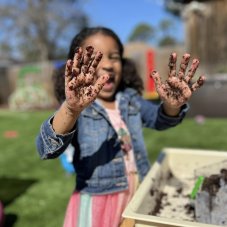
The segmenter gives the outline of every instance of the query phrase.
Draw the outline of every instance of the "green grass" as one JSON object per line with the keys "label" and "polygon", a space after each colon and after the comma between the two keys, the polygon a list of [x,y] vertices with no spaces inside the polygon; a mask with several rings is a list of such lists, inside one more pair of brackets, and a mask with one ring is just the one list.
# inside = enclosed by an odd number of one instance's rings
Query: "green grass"
{"label": "green grass", "polygon": [[[0,128],[0,133],[1,137],[0,144],[1,149],[0,156],[0,199],[6,204],[5,208],[6,218],[6,226],[25,227],[57,227],[62,225],[64,214],[71,191],[72,192],[74,185],[74,176],[67,176],[61,167],[59,159],[51,160],[41,161],[36,150],[35,143],[35,138],[39,130],[41,122],[49,116],[51,112],[36,112],[16,113],[1,111],[0,114],[1,123]],[[18,134],[18,138],[4,138],[5,131],[10,131],[15,130]]]}
{"label": "green grass", "polygon": [[[1,121],[0,128],[0,134],[1,138],[0,143],[1,150],[0,155],[0,199],[5,203],[6,222],[6,226],[21,227],[61,227],[69,197],[73,190],[74,186],[74,176],[67,176],[61,166],[59,159],[42,161],[39,157],[35,145],[35,138],[39,130],[41,122],[49,116],[52,112],[48,111],[42,112],[16,112],[0,111],[0,117]],[[227,119],[206,119],[204,124],[200,125],[195,122],[194,119],[185,119],[181,125],[172,129],[160,132],[147,130],[149,129],[144,130],[145,141],[149,152],[149,157],[152,163],[156,158],[160,151],[165,147],[176,147],[215,150],[227,150],[227,144],[226,140],[227,130]],[[15,138],[5,138],[5,131],[17,131],[19,137]]]}
{"label": "green grass", "polygon": [[204,124],[198,124],[194,118],[186,118],[181,124],[176,127],[163,131],[159,132],[146,129],[144,130],[144,134],[147,147],[149,153],[149,157],[152,162],[156,159],[159,152],[164,147],[173,147],[184,148],[197,149],[214,150],[227,151],[227,144],[226,140],[227,132],[227,119],[213,119],[215,118],[205,119]]}

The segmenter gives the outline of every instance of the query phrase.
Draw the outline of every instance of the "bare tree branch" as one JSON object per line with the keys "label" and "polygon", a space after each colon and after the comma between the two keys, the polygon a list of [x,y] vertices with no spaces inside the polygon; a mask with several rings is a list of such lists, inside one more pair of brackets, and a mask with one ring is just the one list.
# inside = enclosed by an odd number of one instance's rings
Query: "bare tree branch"
{"label": "bare tree branch", "polygon": [[32,61],[53,59],[57,57],[58,49],[63,49],[62,43],[69,43],[73,35],[82,27],[86,26],[88,23],[88,18],[80,9],[81,4],[80,0],[67,0],[63,1],[59,0],[23,0],[19,2],[15,0],[0,2],[0,25],[3,32],[0,40],[0,44],[7,44],[12,47],[14,53],[18,52],[23,59],[28,59]]}

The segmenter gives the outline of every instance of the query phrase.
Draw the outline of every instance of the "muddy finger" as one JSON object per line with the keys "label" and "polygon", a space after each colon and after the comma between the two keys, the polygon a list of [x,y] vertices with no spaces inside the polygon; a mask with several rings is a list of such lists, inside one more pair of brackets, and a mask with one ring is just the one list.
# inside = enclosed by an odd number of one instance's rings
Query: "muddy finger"
{"label": "muddy finger", "polygon": [[92,46],[88,46],[87,48],[86,46],[86,51],[84,57],[83,63],[86,65],[88,65],[91,59],[92,53],[93,55],[94,48]]}
{"label": "muddy finger", "polygon": [[81,47],[77,47],[75,50],[75,52],[73,62],[73,70],[75,74],[74,76],[77,76],[81,71],[81,63],[83,60],[83,51]]}
{"label": "muddy finger", "polygon": [[171,77],[176,76],[176,65],[177,57],[176,53],[172,53],[170,56],[169,61],[169,65],[168,63],[169,69],[169,75],[167,76]]}
{"label": "muddy finger", "polygon": [[92,60],[92,56],[94,49],[92,46],[88,46],[87,48],[86,46],[86,50],[84,55],[81,61],[81,71],[85,74],[87,73],[89,66],[89,65]]}
{"label": "muddy finger", "polygon": [[94,84],[94,90],[93,92],[97,94],[101,91],[102,88],[109,78],[109,75],[107,74],[102,74],[102,75],[98,77]]}
{"label": "muddy finger", "polygon": [[77,87],[77,82],[74,77],[73,79],[68,82],[70,83],[65,84],[65,88],[67,91],[67,88],[72,91],[73,89],[74,91]]}
{"label": "muddy finger", "polygon": [[153,78],[156,85],[156,86],[160,86],[162,82],[159,74],[157,71],[152,71],[150,75],[151,78]]}
{"label": "muddy finger", "polygon": [[89,68],[91,68],[95,70],[96,70],[97,67],[102,58],[103,54],[101,52],[97,52],[94,57],[94,58],[90,64]]}
{"label": "muddy finger", "polygon": [[85,80],[86,85],[89,85],[94,83],[95,79],[97,79],[97,76],[95,74],[95,68],[91,67],[87,70],[89,71],[86,73]]}
{"label": "muddy finger", "polygon": [[108,79],[109,79],[109,77],[106,73],[105,75],[100,76],[97,80],[94,85],[90,85],[90,86],[86,88],[86,91],[84,96],[84,100],[86,103],[90,103],[95,100],[95,99]]}
{"label": "muddy finger", "polygon": [[189,63],[190,58],[190,54],[186,53],[185,53],[182,58],[181,65],[180,63],[180,68],[178,74],[178,78],[181,79],[184,77],[185,73]]}
{"label": "muddy finger", "polygon": [[203,85],[206,79],[206,77],[204,76],[200,76],[198,80],[192,85],[191,90],[192,91],[194,92],[195,91]]}
{"label": "muddy finger", "polygon": [[67,60],[65,68],[65,83],[67,83],[71,80],[73,76],[72,75],[72,69],[73,61],[69,59],[70,60]]}
{"label": "muddy finger", "polygon": [[186,74],[184,81],[185,79],[186,83],[189,83],[190,81],[193,77],[199,65],[199,60],[197,59],[193,59],[192,64],[187,74],[187,76]]}

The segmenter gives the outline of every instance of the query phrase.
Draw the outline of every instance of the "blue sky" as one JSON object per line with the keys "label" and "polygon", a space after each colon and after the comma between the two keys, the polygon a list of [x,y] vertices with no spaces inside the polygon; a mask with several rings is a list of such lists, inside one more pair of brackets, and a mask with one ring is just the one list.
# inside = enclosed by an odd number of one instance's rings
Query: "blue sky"
{"label": "blue sky", "polygon": [[163,0],[86,0],[83,4],[83,8],[86,13],[90,19],[90,23],[92,26],[101,25],[106,26],[114,30],[125,44],[129,36],[137,24],[144,22],[156,27],[162,19],[171,19],[174,23],[174,27],[171,32],[176,39],[180,41],[184,41],[184,30],[183,23],[180,19],[175,17],[169,13],[165,11],[163,4]]}

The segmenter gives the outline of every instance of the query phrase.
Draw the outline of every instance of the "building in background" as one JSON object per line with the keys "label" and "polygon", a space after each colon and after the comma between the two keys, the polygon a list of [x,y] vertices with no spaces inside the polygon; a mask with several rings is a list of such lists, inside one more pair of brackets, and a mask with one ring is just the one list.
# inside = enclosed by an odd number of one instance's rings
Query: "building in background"
{"label": "building in background", "polygon": [[226,58],[227,60],[227,44],[226,40],[227,34],[227,0],[199,0],[195,1],[189,0],[166,0],[167,9],[171,12],[176,15],[181,16],[185,23],[185,42],[187,51],[191,53],[193,56],[198,57],[201,61],[203,67],[207,74],[212,76],[216,73],[227,73]]}

